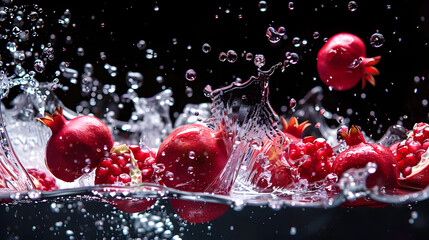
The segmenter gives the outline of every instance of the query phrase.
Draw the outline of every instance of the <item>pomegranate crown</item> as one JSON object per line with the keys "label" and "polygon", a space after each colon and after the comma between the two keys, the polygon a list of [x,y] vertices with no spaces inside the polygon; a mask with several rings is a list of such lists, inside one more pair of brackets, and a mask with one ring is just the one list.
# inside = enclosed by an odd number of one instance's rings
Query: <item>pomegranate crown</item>
{"label": "pomegranate crown", "polygon": [[[39,118],[35,118],[39,121],[53,130],[57,124],[56,122],[60,122],[56,120],[61,118],[61,122],[64,122],[63,119],[65,120],[63,116],[63,109],[61,105],[60,107],[56,107],[53,113],[54,114],[50,114],[45,112],[44,117]],[[60,118],[56,117],[59,116],[60,116]]]}
{"label": "pomegranate crown", "polygon": [[347,144],[347,145],[352,146],[356,145],[360,143],[364,143],[366,142],[363,135],[360,127],[358,126],[352,125],[348,131],[347,133],[347,127],[340,129],[339,134],[343,137]]}
{"label": "pomegranate crown", "polygon": [[281,120],[283,125],[283,132],[286,133],[287,133],[298,138],[301,138],[304,131],[307,127],[311,125],[312,124],[308,123],[308,120],[301,123],[298,122],[297,118],[293,117],[290,118],[289,122],[282,117],[281,116]]}
{"label": "pomegranate crown", "polygon": [[365,62],[364,67],[364,73],[362,77],[362,89],[365,88],[367,80],[372,86],[375,86],[375,82],[374,75],[379,75],[380,73],[377,68],[373,67],[380,61],[381,57],[382,56],[377,56],[375,57],[369,58],[365,58],[364,61]]}

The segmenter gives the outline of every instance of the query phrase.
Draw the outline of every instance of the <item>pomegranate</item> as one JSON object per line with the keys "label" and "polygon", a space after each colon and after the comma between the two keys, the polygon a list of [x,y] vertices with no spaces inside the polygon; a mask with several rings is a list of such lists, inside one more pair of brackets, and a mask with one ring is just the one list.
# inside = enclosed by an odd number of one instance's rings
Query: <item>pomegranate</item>
{"label": "pomegranate", "polygon": [[30,168],[32,169],[27,169],[27,171],[32,179],[36,187],[36,189],[43,191],[54,191],[58,189],[58,187],[56,184],[56,179],[51,176],[49,176],[44,172],[40,170],[35,168]]}
{"label": "pomegranate", "polygon": [[294,169],[295,174],[298,179],[306,179],[310,182],[318,181],[323,179],[331,172],[332,164],[335,158],[335,154],[331,146],[327,142],[324,138],[316,138],[312,136],[306,136],[301,140],[297,142],[293,142],[289,145],[289,149],[286,158],[290,166]]}
{"label": "pomegranate", "polygon": [[[398,180],[399,173],[395,158],[389,149],[379,144],[366,142],[360,129],[358,126],[352,126],[348,131],[344,129],[339,133],[344,139],[349,147],[345,150],[338,154],[333,163],[332,172],[336,174],[340,177],[346,171],[352,168],[362,168],[371,162],[376,164],[377,168],[375,172],[367,177],[366,184],[367,188],[372,188],[376,186],[389,190],[394,190],[398,185]],[[344,204],[346,206],[383,206],[388,205],[368,198],[360,198],[353,201],[349,201]]]}
{"label": "pomegranate", "polygon": [[[100,160],[95,172],[95,185],[104,184],[111,184],[121,186],[128,186],[138,184],[144,182],[154,182],[153,176],[154,174],[153,164],[155,164],[155,153],[149,149],[142,149],[136,145],[132,145],[128,147],[125,145],[117,145],[112,148],[108,154]],[[129,213],[134,213],[144,211],[150,208],[156,201],[156,199],[149,198],[135,201],[127,200],[112,200],[108,202],[120,210]]]}
{"label": "pomegranate", "polygon": [[379,75],[379,71],[373,66],[380,61],[381,57],[379,56],[371,58],[365,57],[366,53],[366,49],[362,40],[358,37],[349,33],[339,33],[330,38],[320,50],[319,50],[317,58],[317,68],[319,76],[324,83],[336,90],[341,91],[351,89],[362,79],[362,89],[366,84],[366,80],[375,87],[375,81],[373,75]]}
{"label": "pomegranate", "polygon": [[52,115],[45,113],[45,117],[37,118],[52,130],[52,134],[46,146],[46,157],[45,161],[47,167],[54,176],[66,182],[71,182],[83,175],[93,170],[97,165],[99,161],[104,155],[104,151],[110,149],[113,145],[113,139],[108,127],[102,121],[95,117],[89,116],[80,116],[70,120],[66,120],[63,115],[63,109],[57,107]]}
{"label": "pomegranate", "polygon": [[290,139],[294,142],[298,141],[302,136],[304,131],[307,127],[311,125],[308,121],[305,121],[301,123],[298,122],[297,118],[293,117],[290,118],[289,122],[288,122],[282,117],[281,116],[282,125],[283,129],[282,130],[286,137]]}
{"label": "pomegranate", "polygon": [[[185,191],[196,192],[207,192],[209,187],[225,167],[228,157],[225,144],[222,138],[222,132],[217,132],[207,127],[196,124],[189,124],[180,127],[173,131],[160,145],[156,158],[156,163],[165,165],[165,170],[161,176],[161,181],[165,186]],[[184,219],[192,223],[198,223],[210,221],[222,215],[230,206],[219,204],[189,201],[177,199],[170,199],[171,204],[177,213]]]}
{"label": "pomegranate", "polygon": [[400,185],[420,189],[424,188],[429,185],[429,155],[428,151],[429,145],[429,124],[420,122],[414,125],[413,130],[409,134],[407,139],[391,147],[394,155],[398,163],[398,167],[402,177],[399,180]]}

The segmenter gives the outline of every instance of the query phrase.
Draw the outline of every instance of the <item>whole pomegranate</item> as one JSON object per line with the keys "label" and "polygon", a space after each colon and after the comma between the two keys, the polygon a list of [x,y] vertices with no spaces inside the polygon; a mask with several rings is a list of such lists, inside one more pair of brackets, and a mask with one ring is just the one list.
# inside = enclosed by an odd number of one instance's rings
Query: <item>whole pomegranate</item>
{"label": "whole pomegranate", "polygon": [[[179,127],[174,131],[163,141],[158,150],[156,158],[156,163],[165,165],[165,170],[161,176],[161,181],[165,186],[185,191],[196,192],[207,192],[209,187],[215,180],[224,168],[228,160],[228,156],[221,132],[217,132],[207,127],[197,124],[189,124]],[[220,204],[188,201],[177,199],[170,199],[171,204],[177,213],[184,219],[192,223],[198,223],[210,221],[222,215],[230,206]]]}
{"label": "whole pomegranate", "polygon": [[375,81],[373,75],[379,75],[379,71],[373,66],[378,63],[381,58],[380,56],[369,58],[366,57],[366,49],[362,40],[358,37],[349,33],[339,33],[330,38],[319,51],[317,57],[317,68],[319,76],[324,83],[336,90],[341,91],[351,89],[362,79],[362,89],[366,84],[366,80],[375,87]]}
{"label": "whole pomegranate", "polygon": [[[367,143],[364,138],[360,128],[356,126],[352,126],[349,130],[343,129],[340,133],[345,140],[349,148],[339,153],[333,163],[332,172],[336,174],[340,177],[346,171],[352,168],[362,168],[371,162],[376,164],[377,168],[375,172],[367,177],[366,184],[367,188],[372,188],[376,186],[382,188],[394,190],[398,185],[399,172],[397,167],[395,158],[390,150],[382,145],[374,143]],[[344,206],[383,206],[388,205],[368,198],[360,198],[353,201],[346,202]]]}
{"label": "whole pomegranate", "polygon": [[89,116],[80,116],[70,120],[64,119],[62,107],[57,107],[52,115],[45,113],[45,117],[37,119],[50,128],[53,133],[47,143],[46,150],[46,157],[45,161],[47,167],[54,176],[66,182],[71,182],[83,175],[93,170],[97,165],[99,161],[103,156],[105,151],[111,149],[113,145],[113,139],[108,127],[102,121],[95,117]]}

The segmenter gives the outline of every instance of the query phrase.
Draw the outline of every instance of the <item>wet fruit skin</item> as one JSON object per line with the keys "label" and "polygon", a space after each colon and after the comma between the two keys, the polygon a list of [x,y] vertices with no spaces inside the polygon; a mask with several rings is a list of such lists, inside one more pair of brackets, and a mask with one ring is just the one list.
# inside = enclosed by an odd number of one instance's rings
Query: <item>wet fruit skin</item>
{"label": "wet fruit skin", "polygon": [[102,121],[95,117],[89,116],[80,116],[70,120],[65,119],[62,113],[62,107],[56,108],[53,114],[45,114],[45,117],[37,119],[46,125],[51,129],[52,133],[46,147],[46,157],[45,161],[47,167],[54,176],[66,182],[71,182],[83,175],[93,170],[97,165],[100,158],[104,156],[104,152],[113,146],[113,138],[108,127]]}
{"label": "wet fruit skin", "polygon": [[429,124],[421,122],[415,124],[412,131],[409,134],[407,139],[390,147],[398,163],[398,167],[401,173],[401,177],[399,181],[402,186],[414,188],[418,189],[422,189],[429,185],[429,164],[427,151],[429,147]]}
{"label": "wet fruit skin", "polygon": [[[164,164],[165,170],[161,176],[161,181],[165,186],[185,191],[196,192],[211,192],[210,187],[216,187],[211,185],[224,168],[228,159],[226,148],[221,133],[201,125],[195,124],[188,124],[175,130],[163,141],[158,150],[156,158],[157,164]],[[170,199],[171,204],[177,213],[184,219],[192,223],[198,223],[210,221],[222,215],[226,212],[229,206],[220,204],[181,200],[179,199]]]}
{"label": "wet fruit skin", "polygon": [[343,91],[353,88],[362,78],[362,89],[366,84],[366,80],[375,87],[375,81],[373,75],[379,75],[378,70],[373,66],[378,63],[381,57],[379,56],[371,58],[366,58],[366,49],[362,40],[355,35],[348,33],[338,33],[330,38],[318,52],[317,61],[317,68],[320,79],[327,85],[338,91]]}
{"label": "wet fruit skin", "polygon": [[[361,132],[359,127],[353,125],[350,129],[348,134],[344,132],[340,133],[344,138],[349,146],[349,148],[339,153],[334,162],[331,170],[340,177],[341,177],[344,172],[352,168],[363,168],[370,162],[378,164],[375,173],[368,175],[366,184],[367,188],[372,188],[376,186],[388,189],[395,189],[398,185],[398,181],[399,173],[394,156],[389,149],[379,144],[371,143],[366,143]],[[353,201],[349,201],[342,205],[351,207],[360,206],[384,206],[389,205],[366,198],[360,198]]]}
{"label": "wet fruit skin", "polygon": [[[119,144],[114,146],[106,156],[101,159],[95,171],[95,185],[105,184],[123,186],[129,186],[144,182],[154,182],[154,171],[153,164],[155,164],[155,153],[149,149],[141,149],[140,146],[134,145],[128,146]],[[144,211],[150,208],[156,201],[156,199],[148,198],[147,199],[137,200],[109,200],[106,201],[120,210],[129,213],[135,213]]]}

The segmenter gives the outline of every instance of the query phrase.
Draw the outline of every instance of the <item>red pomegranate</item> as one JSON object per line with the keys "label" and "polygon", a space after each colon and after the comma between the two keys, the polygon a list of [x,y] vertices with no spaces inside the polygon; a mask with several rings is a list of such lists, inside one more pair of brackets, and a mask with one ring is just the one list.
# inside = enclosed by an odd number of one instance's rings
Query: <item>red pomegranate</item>
{"label": "red pomegranate", "polygon": [[[356,126],[352,126],[346,134],[346,131],[340,131],[341,136],[344,138],[349,148],[339,153],[334,162],[331,170],[340,177],[341,177],[344,172],[352,168],[362,168],[371,162],[377,165],[376,171],[368,176],[366,183],[367,188],[372,188],[376,186],[390,190],[394,190],[398,185],[399,172],[397,167],[395,158],[389,149],[379,144],[371,143],[367,143],[364,138],[360,128]],[[378,202],[368,198],[360,198],[353,201],[349,201],[344,204],[344,206],[385,206],[388,204]]]}
{"label": "red pomegranate", "polygon": [[67,121],[63,115],[63,109],[57,107],[52,115],[45,113],[45,117],[37,118],[52,130],[52,134],[46,146],[46,166],[55,177],[67,182],[71,182],[83,175],[93,170],[97,165],[99,161],[103,156],[105,151],[111,149],[113,145],[113,139],[108,127],[102,121],[95,117],[89,116],[80,116]]}
{"label": "red pomegranate", "polygon": [[379,75],[378,70],[373,66],[380,61],[381,57],[379,56],[371,58],[366,58],[366,49],[362,40],[355,35],[348,33],[339,33],[330,38],[320,50],[319,50],[317,58],[317,68],[319,76],[324,83],[336,90],[341,91],[351,89],[362,79],[362,88],[364,88],[367,81],[374,86],[375,82],[373,75]]}
{"label": "red pomegranate", "polygon": [[[163,141],[158,150],[156,158],[156,163],[165,165],[165,170],[161,176],[161,181],[165,186],[185,191],[196,192],[207,192],[209,187],[225,167],[228,157],[225,144],[222,138],[222,132],[217,132],[207,127],[196,124],[189,124],[179,127],[174,131]],[[176,199],[170,199],[171,204],[177,213],[184,219],[192,223],[198,223],[210,221],[222,215],[229,207],[226,205]]]}

